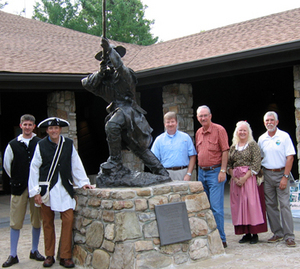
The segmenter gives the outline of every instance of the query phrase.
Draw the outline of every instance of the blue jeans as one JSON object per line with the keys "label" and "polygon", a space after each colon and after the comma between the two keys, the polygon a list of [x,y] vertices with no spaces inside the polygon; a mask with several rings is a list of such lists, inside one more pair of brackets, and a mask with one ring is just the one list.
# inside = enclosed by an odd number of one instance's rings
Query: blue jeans
{"label": "blue jeans", "polygon": [[226,180],[220,183],[218,181],[218,177],[221,167],[219,167],[212,170],[205,171],[200,168],[198,170],[198,181],[201,181],[210,203],[211,207],[220,235],[222,241],[226,243],[226,237],[224,229],[224,189]]}

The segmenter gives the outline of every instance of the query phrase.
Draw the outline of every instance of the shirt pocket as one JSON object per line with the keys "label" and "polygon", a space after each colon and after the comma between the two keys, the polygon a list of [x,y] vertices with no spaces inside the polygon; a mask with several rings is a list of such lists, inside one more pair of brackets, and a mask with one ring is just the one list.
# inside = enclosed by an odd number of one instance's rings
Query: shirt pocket
{"label": "shirt pocket", "polygon": [[203,140],[203,138],[199,138],[201,139],[196,139],[196,148],[202,144]]}
{"label": "shirt pocket", "polygon": [[218,152],[220,151],[219,144],[217,139],[209,139],[208,142],[208,150],[212,152]]}

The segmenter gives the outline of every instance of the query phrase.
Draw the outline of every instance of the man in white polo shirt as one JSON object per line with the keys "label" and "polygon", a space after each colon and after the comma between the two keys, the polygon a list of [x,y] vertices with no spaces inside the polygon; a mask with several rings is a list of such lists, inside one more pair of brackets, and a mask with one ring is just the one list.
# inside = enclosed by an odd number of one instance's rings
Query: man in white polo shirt
{"label": "man in white polo shirt", "polygon": [[272,238],[268,239],[268,243],[274,243],[284,239],[288,247],[294,247],[296,246],[294,233],[293,220],[290,208],[290,200],[289,202],[290,193],[289,174],[292,168],[295,153],[295,149],[289,134],[277,128],[278,122],[278,117],[276,113],[271,110],[264,115],[264,124],[267,130],[268,131],[259,137],[258,144],[261,150],[262,160],[262,164],[264,172],[264,183],[265,199],[268,218],[271,230],[274,234]]}

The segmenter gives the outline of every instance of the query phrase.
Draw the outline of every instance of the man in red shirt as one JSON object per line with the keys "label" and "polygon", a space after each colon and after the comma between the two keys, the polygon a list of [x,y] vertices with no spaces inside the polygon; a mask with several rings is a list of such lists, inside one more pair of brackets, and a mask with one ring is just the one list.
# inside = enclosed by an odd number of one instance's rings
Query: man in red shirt
{"label": "man in red shirt", "polygon": [[228,136],[226,130],[220,125],[211,122],[212,115],[208,106],[200,106],[197,110],[197,118],[202,126],[196,133],[196,148],[198,156],[198,181],[201,181],[210,203],[213,214],[215,218],[216,222],[224,248],[227,247],[225,231],[224,230],[224,187],[226,180],[226,173],[229,147],[228,140]]}

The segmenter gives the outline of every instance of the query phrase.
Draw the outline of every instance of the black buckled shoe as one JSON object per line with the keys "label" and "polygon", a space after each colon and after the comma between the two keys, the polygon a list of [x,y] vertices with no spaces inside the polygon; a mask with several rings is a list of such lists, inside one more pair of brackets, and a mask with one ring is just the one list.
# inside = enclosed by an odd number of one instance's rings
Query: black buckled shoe
{"label": "black buckled shoe", "polygon": [[44,261],[45,259],[45,257],[40,254],[38,250],[37,249],[34,253],[30,252],[29,258],[31,259],[35,259],[37,261]]}
{"label": "black buckled shoe", "polygon": [[14,257],[10,255],[6,261],[2,264],[2,267],[9,267],[13,265],[14,264],[19,263],[18,257],[16,257],[18,256]]}

